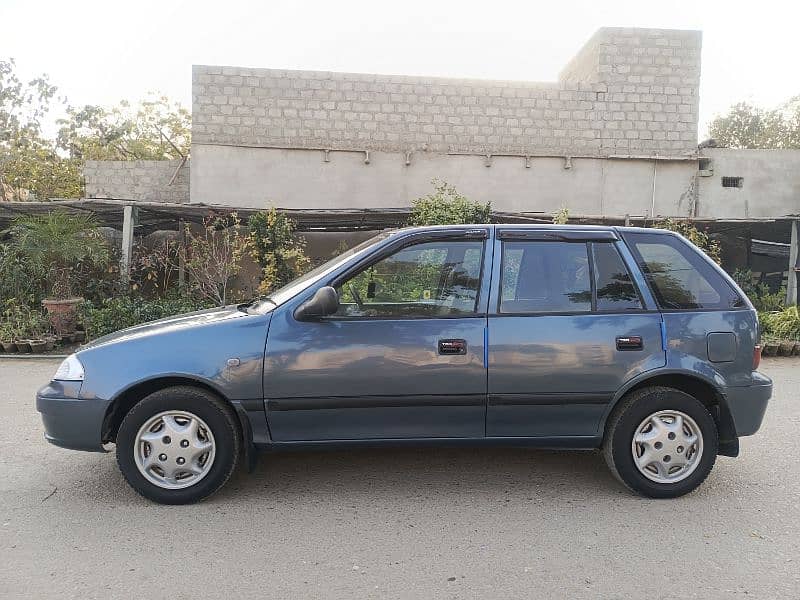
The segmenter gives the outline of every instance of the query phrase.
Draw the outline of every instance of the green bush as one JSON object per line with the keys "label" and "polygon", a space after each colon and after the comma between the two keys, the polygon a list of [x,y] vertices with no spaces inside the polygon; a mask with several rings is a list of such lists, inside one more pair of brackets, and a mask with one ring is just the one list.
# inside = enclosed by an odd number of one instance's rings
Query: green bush
{"label": "green bush", "polygon": [[462,195],[451,185],[443,181],[433,180],[434,193],[417,199],[412,202],[412,213],[408,224],[416,226],[423,225],[478,224],[489,223],[491,216],[491,203],[481,204]]}
{"label": "green bush", "polygon": [[191,312],[211,307],[211,302],[199,302],[189,297],[171,296],[159,299],[150,300],[135,296],[122,296],[108,299],[96,306],[88,302],[83,305],[82,314],[88,337],[92,339],[132,326],[179,314]]}
{"label": "green bush", "polygon": [[248,220],[251,255],[261,268],[261,279],[258,289],[259,294],[266,295],[290,282],[308,270],[311,262],[305,253],[306,239],[296,234],[297,223],[273,207],[266,211],[261,211],[252,215]]}
{"label": "green bush", "polygon": [[798,311],[798,306],[791,306],[779,312],[759,313],[759,317],[762,331],[766,337],[782,340],[793,340],[800,341],[800,314]]}
{"label": "green bush", "polygon": [[711,237],[706,231],[702,231],[695,226],[691,221],[679,221],[668,218],[654,224],[653,227],[661,229],[665,229],[676,232],[686,238],[708,255],[716,264],[721,264],[721,245],[719,241]]}
{"label": "green bush", "polygon": [[749,298],[757,310],[766,312],[775,311],[779,311],[784,308],[785,294],[785,289],[781,288],[778,292],[772,293],[768,285],[758,282],[754,282],[751,270],[747,269],[736,269],[733,274],[732,277]]}
{"label": "green bush", "polygon": [[37,338],[48,331],[47,321],[41,311],[34,309],[14,298],[6,300],[0,309],[0,341],[10,341],[17,339]]}
{"label": "green bush", "polygon": [[11,229],[11,248],[26,260],[29,265],[45,276],[44,285],[48,297],[60,299],[70,298],[74,296],[76,280],[76,270],[82,265],[106,266],[109,259],[108,247],[98,230],[99,222],[92,215],[73,215],[58,211],[53,211],[46,214],[36,215],[22,215],[16,218]]}

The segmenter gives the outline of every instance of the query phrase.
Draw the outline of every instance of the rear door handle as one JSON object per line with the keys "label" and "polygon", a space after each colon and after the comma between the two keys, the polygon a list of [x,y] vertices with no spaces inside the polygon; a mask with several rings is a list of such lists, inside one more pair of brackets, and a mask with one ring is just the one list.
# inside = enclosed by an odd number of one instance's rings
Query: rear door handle
{"label": "rear door handle", "polygon": [[620,351],[641,350],[643,349],[643,341],[641,336],[635,336],[620,336],[616,338],[616,349]]}
{"label": "rear door handle", "polygon": [[464,339],[443,339],[438,341],[438,353],[441,355],[466,355],[467,344]]}

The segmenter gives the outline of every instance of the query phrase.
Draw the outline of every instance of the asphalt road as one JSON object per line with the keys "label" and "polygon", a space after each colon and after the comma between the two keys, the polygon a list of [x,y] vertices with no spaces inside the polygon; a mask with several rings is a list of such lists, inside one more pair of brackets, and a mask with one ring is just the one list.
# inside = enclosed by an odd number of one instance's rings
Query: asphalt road
{"label": "asphalt road", "polygon": [[679,500],[651,501],[632,495],[612,478],[598,453],[519,450],[406,450],[311,452],[265,456],[254,474],[238,473],[220,493],[196,507],[165,507],[149,503],[130,490],[118,472],[113,454],[88,454],[59,449],[46,444],[33,402],[34,391],[53,373],[58,361],[0,361],[0,598],[141,598],[145,599],[256,598],[800,598],[800,406],[800,359],[767,359],[762,369],[776,380],[775,396],[760,434],[743,440],[739,459],[720,457],[713,473],[698,491]]}

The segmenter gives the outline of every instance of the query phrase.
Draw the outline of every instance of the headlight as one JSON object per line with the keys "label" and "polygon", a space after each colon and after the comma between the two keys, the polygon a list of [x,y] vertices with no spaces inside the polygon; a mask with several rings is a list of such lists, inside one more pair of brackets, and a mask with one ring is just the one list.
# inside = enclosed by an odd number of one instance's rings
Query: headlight
{"label": "headlight", "polygon": [[57,370],[52,380],[65,381],[84,381],[84,370],[83,366],[75,354],[72,354],[63,361]]}

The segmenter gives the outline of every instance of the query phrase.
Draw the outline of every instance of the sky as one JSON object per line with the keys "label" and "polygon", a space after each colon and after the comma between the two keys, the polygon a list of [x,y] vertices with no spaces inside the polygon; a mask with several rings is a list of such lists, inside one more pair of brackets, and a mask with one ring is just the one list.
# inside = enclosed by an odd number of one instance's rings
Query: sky
{"label": "sky", "polygon": [[111,105],[122,99],[137,100],[153,90],[191,106],[191,64],[199,64],[538,81],[554,81],[563,66],[599,26],[615,26],[696,29],[703,31],[700,119],[700,138],[705,138],[708,121],[741,100],[771,107],[800,93],[800,36],[797,26],[800,15],[798,0],[723,1],[715,0],[562,1],[376,0],[371,1],[325,0],[281,1],[131,0],[0,0],[0,60],[15,57],[19,74],[26,79],[46,72],[72,105],[94,104]]}

